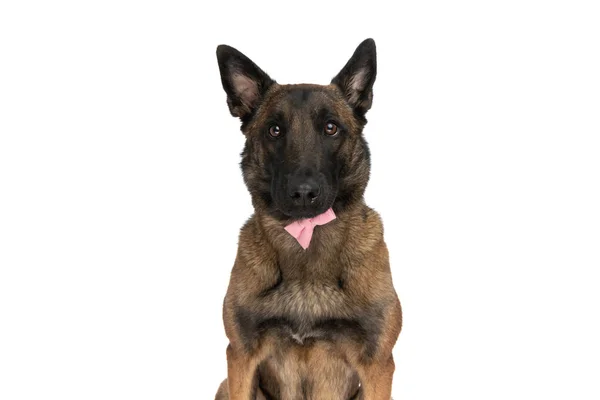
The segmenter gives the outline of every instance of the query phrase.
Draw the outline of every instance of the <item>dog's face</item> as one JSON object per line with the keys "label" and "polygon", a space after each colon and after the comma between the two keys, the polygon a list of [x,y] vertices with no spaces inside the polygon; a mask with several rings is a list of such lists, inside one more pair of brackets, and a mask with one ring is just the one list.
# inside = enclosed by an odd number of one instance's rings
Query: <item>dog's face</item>
{"label": "dog's face", "polygon": [[217,53],[222,81],[231,113],[242,120],[242,130],[246,136],[246,143],[242,156],[242,171],[255,207],[263,209],[279,219],[296,219],[313,217],[333,207],[336,212],[362,198],[369,176],[369,151],[361,132],[366,122],[365,114],[371,106],[373,85],[376,73],[375,41],[369,39],[360,44],[351,59],[329,85],[279,85],[250,60],[238,51],[228,46],[218,46]]}

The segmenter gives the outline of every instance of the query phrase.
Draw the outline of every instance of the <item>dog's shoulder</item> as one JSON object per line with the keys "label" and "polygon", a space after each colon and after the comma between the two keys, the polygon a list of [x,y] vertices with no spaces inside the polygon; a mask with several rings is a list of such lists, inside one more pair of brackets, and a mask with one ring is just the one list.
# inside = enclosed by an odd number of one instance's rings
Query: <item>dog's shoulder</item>
{"label": "dog's shoulder", "polygon": [[377,242],[383,240],[383,236],[384,232],[382,219],[379,213],[364,203],[357,212],[350,216],[347,222],[348,230],[348,236],[358,238],[366,245],[373,242]]}

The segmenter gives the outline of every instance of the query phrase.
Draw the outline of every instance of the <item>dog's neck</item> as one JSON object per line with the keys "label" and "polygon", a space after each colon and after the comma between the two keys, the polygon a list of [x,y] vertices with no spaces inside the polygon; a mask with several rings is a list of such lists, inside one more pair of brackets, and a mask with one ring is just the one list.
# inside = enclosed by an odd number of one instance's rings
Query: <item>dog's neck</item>
{"label": "dog's neck", "polygon": [[378,215],[366,205],[363,198],[361,200],[340,210],[334,209],[336,219],[324,225],[315,227],[310,245],[306,250],[283,228],[294,220],[280,220],[267,213],[255,212],[254,219],[257,228],[278,255],[280,259],[292,260],[309,258],[314,259],[324,255],[339,254],[346,246],[355,246],[356,239],[374,232],[378,235],[381,228],[381,224],[378,217],[372,218]]}

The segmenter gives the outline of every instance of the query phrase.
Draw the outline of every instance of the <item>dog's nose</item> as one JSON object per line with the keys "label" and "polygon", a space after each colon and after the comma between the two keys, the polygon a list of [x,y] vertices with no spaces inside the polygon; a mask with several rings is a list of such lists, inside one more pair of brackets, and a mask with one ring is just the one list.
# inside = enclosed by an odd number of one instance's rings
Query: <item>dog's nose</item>
{"label": "dog's nose", "polygon": [[312,203],[319,195],[321,190],[319,185],[314,179],[309,179],[298,184],[290,186],[289,194],[293,201],[302,204],[306,205]]}

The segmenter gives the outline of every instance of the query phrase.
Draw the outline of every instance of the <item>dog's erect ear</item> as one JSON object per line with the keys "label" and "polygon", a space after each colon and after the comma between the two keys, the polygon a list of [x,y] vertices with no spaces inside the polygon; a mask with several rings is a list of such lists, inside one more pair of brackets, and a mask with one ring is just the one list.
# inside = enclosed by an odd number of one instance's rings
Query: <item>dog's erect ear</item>
{"label": "dog's erect ear", "polygon": [[267,89],[275,82],[271,78],[246,56],[234,48],[226,45],[219,45],[217,48],[217,56],[221,77],[223,87],[227,95],[227,101],[231,114],[243,120],[254,112],[260,103]]}
{"label": "dog's erect ear", "polygon": [[334,77],[331,83],[339,87],[345,95],[348,102],[359,114],[363,115],[371,108],[373,94],[372,90],[376,75],[376,46],[373,39],[367,39],[358,46],[353,55],[336,77]]}

